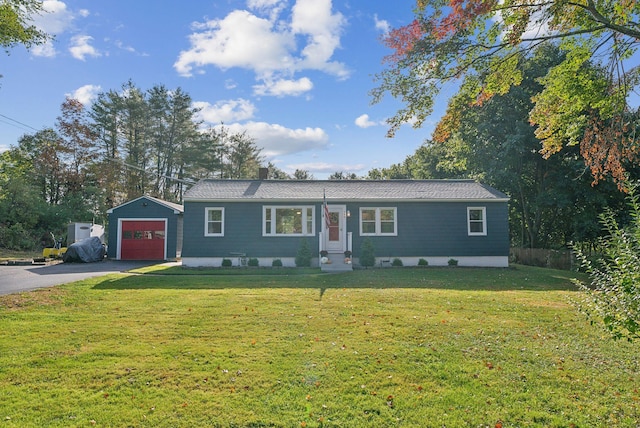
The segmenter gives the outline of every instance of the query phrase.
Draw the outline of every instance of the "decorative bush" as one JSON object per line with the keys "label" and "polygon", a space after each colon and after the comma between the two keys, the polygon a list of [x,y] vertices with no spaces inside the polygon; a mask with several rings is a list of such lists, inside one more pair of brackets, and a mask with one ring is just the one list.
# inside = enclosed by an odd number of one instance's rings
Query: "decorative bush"
{"label": "decorative bush", "polygon": [[418,262],[418,266],[428,266],[428,261],[426,259],[422,258],[420,258]]}
{"label": "decorative bush", "polygon": [[272,262],[272,267],[282,267],[283,265],[282,261],[279,259],[274,259]]}
{"label": "decorative bush", "polygon": [[375,265],[375,248],[372,241],[367,237],[363,242],[361,247],[359,261],[361,266],[366,267],[371,267]]}
{"label": "decorative bush", "polygon": [[311,264],[311,260],[312,256],[307,239],[301,241],[301,243],[296,255],[295,259],[295,263],[297,267],[309,267]]}
{"label": "decorative bush", "polygon": [[223,259],[222,262],[222,267],[231,267],[232,265],[232,261],[229,259]]}
{"label": "decorative bush", "polygon": [[452,258],[448,260],[448,265],[452,267],[454,267],[458,266],[458,260]]}
{"label": "decorative bush", "polygon": [[324,250],[321,250],[320,252],[320,256],[323,257],[327,257],[328,255],[328,251]]}
{"label": "decorative bush", "polygon": [[248,261],[248,266],[254,267],[258,267],[259,265],[259,260],[256,258],[250,258]]}
{"label": "decorative bush", "polygon": [[402,267],[403,265],[403,264],[402,260],[398,258],[394,258],[392,261],[392,266],[395,267]]}

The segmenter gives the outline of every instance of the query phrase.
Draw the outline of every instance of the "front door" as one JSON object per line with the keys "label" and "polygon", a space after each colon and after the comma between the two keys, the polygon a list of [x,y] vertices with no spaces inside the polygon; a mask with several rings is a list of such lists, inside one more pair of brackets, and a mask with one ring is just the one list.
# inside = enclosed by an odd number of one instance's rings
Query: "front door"
{"label": "front door", "polygon": [[341,253],[345,250],[346,234],[346,226],[345,215],[346,207],[339,205],[328,205],[329,213],[329,222],[328,229],[325,225],[326,230],[324,234],[325,238],[325,249],[329,252]]}

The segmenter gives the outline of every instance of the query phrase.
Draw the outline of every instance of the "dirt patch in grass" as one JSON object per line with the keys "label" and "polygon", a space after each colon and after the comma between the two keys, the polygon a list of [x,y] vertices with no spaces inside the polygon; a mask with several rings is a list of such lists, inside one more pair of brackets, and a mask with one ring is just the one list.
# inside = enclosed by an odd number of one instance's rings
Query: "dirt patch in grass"
{"label": "dirt patch in grass", "polygon": [[36,306],[49,306],[59,304],[68,293],[65,289],[58,287],[53,287],[22,293],[0,296],[0,309],[12,311],[17,311],[35,307]]}

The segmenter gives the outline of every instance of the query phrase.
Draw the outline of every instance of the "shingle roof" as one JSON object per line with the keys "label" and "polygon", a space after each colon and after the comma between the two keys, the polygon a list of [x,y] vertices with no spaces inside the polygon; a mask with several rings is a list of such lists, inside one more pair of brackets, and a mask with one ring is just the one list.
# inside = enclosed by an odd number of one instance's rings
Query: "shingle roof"
{"label": "shingle roof", "polygon": [[158,204],[166,207],[180,213],[184,213],[184,208],[182,205],[166,201],[153,197],[146,195],[134,199],[126,202],[118,206],[112,208],[107,211],[107,213],[111,213],[115,210],[135,202],[141,199],[146,199],[154,202]]}
{"label": "shingle roof", "polygon": [[184,201],[211,200],[227,200],[250,201],[256,200],[289,201],[305,201],[322,200],[325,193],[327,201],[360,200],[448,200],[454,199],[475,200],[507,200],[508,196],[490,187],[471,180],[221,180],[207,179],[201,181],[185,192]]}

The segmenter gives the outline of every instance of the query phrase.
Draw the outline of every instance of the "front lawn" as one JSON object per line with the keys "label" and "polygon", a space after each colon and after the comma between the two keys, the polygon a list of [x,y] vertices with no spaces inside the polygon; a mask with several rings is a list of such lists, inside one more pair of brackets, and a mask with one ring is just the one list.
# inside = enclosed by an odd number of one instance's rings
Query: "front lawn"
{"label": "front lawn", "polygon": [[577,294],[569,279],[573,273],[520,266],[508,269],[418,268],[365,270],[333,275],[309,271],[274,271],[245,270],[252,275],[223,274],[223,270],[192,272],[170,267],[168,275],[158,275],[163,267],[148,269],[146,274],[113,275],[35,292],[0,297],[0,423],[7,427],[54,426],[99,426],[342,427],[489,426],[636,427],[640,416],[638,345],[612,341],[575,311],[568,301]]}

